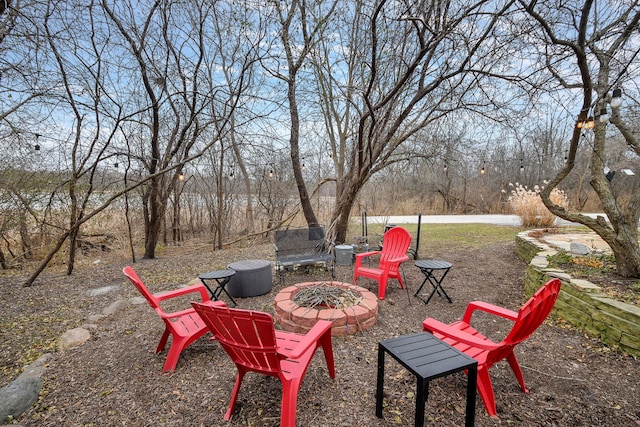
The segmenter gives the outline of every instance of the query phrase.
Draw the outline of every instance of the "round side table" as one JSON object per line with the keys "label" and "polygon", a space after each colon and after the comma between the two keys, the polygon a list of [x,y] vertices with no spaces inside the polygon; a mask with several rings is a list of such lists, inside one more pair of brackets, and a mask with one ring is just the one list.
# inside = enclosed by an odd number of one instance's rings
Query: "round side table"
{"label": "round side table", "polygon": [[272,274],[272,265],[270,261],[264,260],[244,260],[230,263],[227,268],[234,269],[236,273],[230,280],[226,288],[231,296],[238,297],[248,297],[262,295],[271,291],[273,279]]}

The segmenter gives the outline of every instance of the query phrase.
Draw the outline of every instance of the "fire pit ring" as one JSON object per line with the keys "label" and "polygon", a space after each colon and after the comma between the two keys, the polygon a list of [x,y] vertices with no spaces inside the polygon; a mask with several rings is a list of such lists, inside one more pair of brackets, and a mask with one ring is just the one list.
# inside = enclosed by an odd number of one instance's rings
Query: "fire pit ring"
{"label": "fire pit ring", "polygon": [[[304,334],[310,330],[318,320],[328,320],[332,322],[332,336],[339,336],[350,335],[367,329],[375,324],[378,312],[378,299],[376,295],[364,288],[344,282],[306,282],[293,285],[284,289],[277,294],[274,301],[275,313],[275,321],[286,331]],[[300,306],[294,302],[294,296],[304,288],[322,285],[328,285],[351,291],[361,297],[359,303],[341,308],[323,307],[316,308]]]}

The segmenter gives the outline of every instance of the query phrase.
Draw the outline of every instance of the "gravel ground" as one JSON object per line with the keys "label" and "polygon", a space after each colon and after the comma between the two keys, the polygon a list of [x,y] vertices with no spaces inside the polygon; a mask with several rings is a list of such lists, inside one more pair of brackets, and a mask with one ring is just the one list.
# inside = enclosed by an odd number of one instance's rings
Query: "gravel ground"
{"label": "gravel ground", "polygon": [[[25,426],[279,426],[280,385],[276,379],[250,374],[244,380],[236,413],[228,424],[223,421],[235,375],[235,366],[216,343],[202,338],[182,353],[176,372],[167,375],[161,372],[166,353],[154,354],[163,325],[148,305],[132,305],[97,322],[89,343],[63,353],[55,352],[55,341],[65,330],[86,324],[89,315],[98,314],[114,301],[139,296],[120,271],[128,262],[112,255],[97,262],[94,255],[70,277],[50,269],[30,288],[20,286],[25,277],[5,275],[0,286],[2,321],[0,348],[1,387],[13,380],[28,363],[46,351],[54,352],[46,371],[40,400],[16,421]],[[375,397],[377,344],[380,340],[420,331],[422,319],[432,316],[447,323],[459,319],[469,301],[479,299],[516,310],[523,303],[522,280],[525,264],[514,255],[514,241],[485,244],[475,248],[429,247],[429,251],[454,264],[444,284],[453,304],[436,295],[427,306],[391,282],[386,299],[381,302],[376,326],[358,334],[333,339],[337,377],[330,380],[321,354],[315,357],[301,388],[297,410],[299,426],[374,426],[413,425],[415,383],[409,372],[387,357],[384,419],[375,418]],[[506,362],[491,368],[499,419],[487,418],[480,398],[476,408],[476,425],[561,426],[640,426],[639,361],[608,348],[565,325],[561,320],[548,321],[516,350],[530,393],[522,393]],[[190,244],[166,249],[157,259],[139,261],[133,267],[153,292],[171,289],[195,279],[199,273],[220,268],[240,259],[273,259],[272,246],[268,244],[212,252],[207,245]],[[466,377],[460,373],[432,381],[425,417],[430,425],[458,426],[464,423]],[[268,295],[239,299],[239,307],[273,312],[273,298],[281,287],[278,282]],[[488,317],[478,316],[476,326],[498,340],[506,334],[509,326]],[[329,279],[326,272],[287,274],[285,286],[302,281]],[[423,277],[411,261],[403,267],[409,288],[415,292]],[[338,266],[338,280],[351,281],[351,268]],[[89,297],[90,290],[113,285],[113,291]],[[376,292],[376,282],[364,280],[357,283]]]}

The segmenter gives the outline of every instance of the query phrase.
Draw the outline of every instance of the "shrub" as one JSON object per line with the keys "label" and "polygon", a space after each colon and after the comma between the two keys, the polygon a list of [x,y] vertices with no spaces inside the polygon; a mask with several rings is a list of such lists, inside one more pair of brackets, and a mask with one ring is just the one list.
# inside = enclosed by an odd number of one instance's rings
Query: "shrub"
{"label": "shrub", "polygon": [[[547,227],[553,225],[555,217],[546,207],[543,203],[540,194],[543,188],[537,185],[532,189],[516,182],[515,185],[509,182],[509,186],[512,187],[511,195],[508,199],[512,211],[521,218],[523,226]],[[551,193],[550,198],[556,204],[564,207],[568,207],[568,199],[563,191],[554,188]]]}

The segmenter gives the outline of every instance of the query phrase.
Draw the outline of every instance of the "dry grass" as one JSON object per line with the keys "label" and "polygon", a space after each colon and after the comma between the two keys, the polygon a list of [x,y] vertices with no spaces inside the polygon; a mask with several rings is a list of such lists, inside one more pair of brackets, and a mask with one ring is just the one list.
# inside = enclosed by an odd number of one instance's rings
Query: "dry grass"
{"label": "dry grass", "polygon": [[[516,182],[515,184],[509,183],[509,187],[514,187],[508,200],[511,207],[512,211],[522,219],[522,225],[525,227],[548,227],[553,225],[555,217],[546,207],[543,203],[539,193],[545,188],[537,185],[531,189],[523,185]],[[568,201],[567,197],[563,191],[554,188],[551,193],[550,199],[556,204],[564,207],[568,207]]]}

